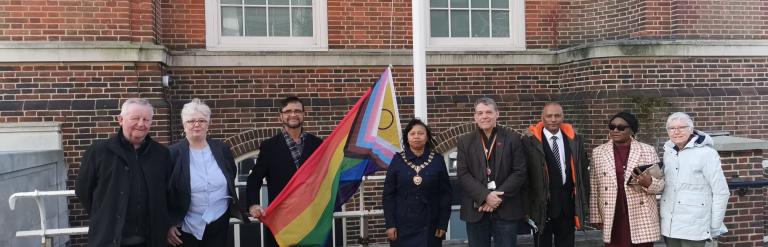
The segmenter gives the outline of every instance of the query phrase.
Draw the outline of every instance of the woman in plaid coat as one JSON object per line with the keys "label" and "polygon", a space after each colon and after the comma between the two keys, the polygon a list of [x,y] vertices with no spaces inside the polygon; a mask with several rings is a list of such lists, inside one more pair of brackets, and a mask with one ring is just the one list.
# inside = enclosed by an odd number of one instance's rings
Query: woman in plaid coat
{"label": "woman in plaid coat", "polygon": [[[590,222],[603,230],[605,246],[653,246],[653,242],[660,240],[659,214],[655,194],[660,194],[664,186],[663,178],[659,179],[654,178],[647,174],[637,175],[632,172],[635,167],[659,162],[659,158],[655,150],[652,146],[637,141],[633,137],[639,128],[639,123],[633,114],[622,112],[615,115],[610,121],[608,126],[610,138],[608,142],[598,147],[593,150],[593,162],[590,174],[591,187],[590,204]],[[638,185],[625,186],[630,177],[634,177],[638,181]]]}

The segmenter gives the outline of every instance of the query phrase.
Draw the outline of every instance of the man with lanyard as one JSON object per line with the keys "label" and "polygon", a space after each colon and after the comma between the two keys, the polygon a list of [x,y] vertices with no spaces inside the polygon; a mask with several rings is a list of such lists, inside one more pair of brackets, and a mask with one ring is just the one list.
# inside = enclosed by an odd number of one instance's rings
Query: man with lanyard
{"label": "man with lanyard", "polygon": [[474,119],[478,129],[460,137],[457,146],[457,170],[458,180],[463,190],[460,218],[466,222],[469,243],[469,247],[482,247],[491,246],[491,238],[494,246],[515,246],[518,225],[525,219],[525,213],[523,209],[523,198],[521,190],[526,181],[526,162],[520,136],[509,129],[497,126],[497,120],[499,116],[498,108],[494,100],[489,98],[481,98],[476,101],[474,109]]}
{"label": "man with lanyard", "polygon": [[[252,217],[259,218],[264,215],[264,207],[261,207],[259,193],[265,177],[267,181],[268,201],[273,201],[286,185],[301,165],[322,143],[321,139],[309,133],[303,131],[304,111],[303,102],[298,97],[290,96],[282,100],[282,106],[279,110],[279,118],[283,126],[281,133],[261,142],[258,157],[247,180],[246,192],[247,204],[249,208],[249,213]],[[264,246],[271,247],[278,246],[270,230],[264,230]]]}
{"label": "man with lanyard", "polygon": [[552,102],[546,104],[543,108],[540,122],[530,126],[523,141],[526,149],[529,176],[527,189],[528,215],[540,230],[535,236],[537,246],[544,247],[556,246],[561,247],[575,246],[575,229],[583,226],[585,216],[588,211],[589,195],[589,174],[587,169],[589,165],[581,137],[576,134],[572,125],[565,123],[563,109],[559,103]]}

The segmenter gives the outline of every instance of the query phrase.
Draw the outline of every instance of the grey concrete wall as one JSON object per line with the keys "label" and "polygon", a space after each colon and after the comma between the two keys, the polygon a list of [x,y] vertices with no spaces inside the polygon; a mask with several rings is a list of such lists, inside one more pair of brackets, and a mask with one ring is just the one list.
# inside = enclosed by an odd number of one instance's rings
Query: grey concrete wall
{"label": "grey concrete wall", "polygon": [[[40,229],[40,218],[37,206],[33,199],[21,199],[17,200],[14,211],[10,209],[8,199],[13,193],[35,191],[33,190],[48,191],[65,190],[66,174],[67,169],[62,150],[53,150],[49,151],[0,152],[0,198],[2,202],[0,206],[0,246],[19,247],[40,246],[40,238],[34,237],[15,237],[16,231],[33,230]],[[66,197],[50,197],[45,200],[48,228],[68,228]],[[53,240],[54,246],[65,246],[68,237],[57,237]]]}

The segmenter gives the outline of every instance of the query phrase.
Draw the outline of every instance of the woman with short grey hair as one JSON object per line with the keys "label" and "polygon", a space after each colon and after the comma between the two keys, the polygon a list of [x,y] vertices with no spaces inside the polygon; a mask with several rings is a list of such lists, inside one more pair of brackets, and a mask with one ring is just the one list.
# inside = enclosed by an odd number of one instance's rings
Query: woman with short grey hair
{"label": "woman with short grey hair", "polygon": [[729,196],[729,189],[723,173],[718,153],[713,147],[713,139],[705,133],[694,129],[692,120],[688,114],[677,112],[670,115],[667,121],[666,128],[670,140],[665,143],[663,156],[665,179],[665,187],[661,199],[661,230],[668,247],[697,246],[705,246],[706,242],[725,233],[727,229],[723,222]]}
{"label": "woman with short grey hair", "polygon": [[169,147],[174,167],[169,187],[169,213],[172,225],[168,231],[167,240],[170,245],[177,246],[225,246],[228,234],[230,217],[244,219],[238,207],[234,184],[236,169],[233,155],[228,145],[220,141],[207,138],[211,116],[211,109],[199,99],[194,99],[183,107],[181,113],[184,129],[185,139]]}

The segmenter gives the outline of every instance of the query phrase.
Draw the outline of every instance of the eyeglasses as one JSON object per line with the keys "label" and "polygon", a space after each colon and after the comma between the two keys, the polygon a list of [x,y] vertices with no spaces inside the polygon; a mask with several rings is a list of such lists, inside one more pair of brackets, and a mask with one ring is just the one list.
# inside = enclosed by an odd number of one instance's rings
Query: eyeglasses
{"label": "eyeglasses", "polygon": [[202,126],[202,125],[206,125],[208,122],[207,120],[203,119],[198,119],[194,120],[188,120],[184,122],[189,125],[194,126],[198,124]]}
{"label": "eyeglasses", "polygon": [[679,127],[667,127],[667,130],[670,132],[680,132],[684,130],[686,130],[690,127],[688,126],[681,126]]}
{"label": "eyeglasses", "polygon": [[624,131],[631,126],[622,125],[618,125],[610,124],[608,126],[609,131],[610,130],[618,129],[616,130],[620,131]]}
{"label": "eyeglasses", "polygon": [[303,110],[298,109],[295,109],[291,110],[285,110],[280,112],[283,114],[289,115],[293,114],[298,115],[303,114]]}

